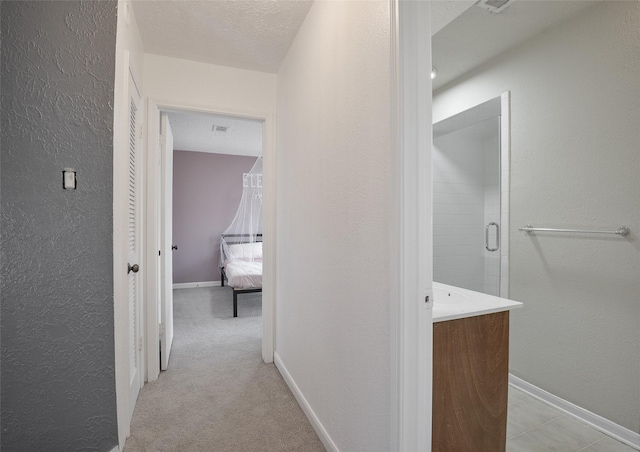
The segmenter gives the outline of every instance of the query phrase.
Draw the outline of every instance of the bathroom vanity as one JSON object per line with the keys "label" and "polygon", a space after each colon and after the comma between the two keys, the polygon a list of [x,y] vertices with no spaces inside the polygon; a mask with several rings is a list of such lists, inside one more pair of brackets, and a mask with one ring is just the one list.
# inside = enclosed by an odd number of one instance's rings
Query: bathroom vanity
{"label": "bathroom vanity", "polygon": [[522,303],[434,282],[433,335],[433,417],[432,452],[477,451],[501,452],[505,450],[508,399],[509,310],[521,307]]}

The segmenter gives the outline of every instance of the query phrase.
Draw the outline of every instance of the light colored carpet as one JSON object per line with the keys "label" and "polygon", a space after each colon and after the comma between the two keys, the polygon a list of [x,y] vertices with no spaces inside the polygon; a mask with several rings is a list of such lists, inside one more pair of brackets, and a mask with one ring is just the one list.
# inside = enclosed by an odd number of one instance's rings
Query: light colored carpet
{"label": "light colored carpet", "polygon": [[140,393],[133,417],[130,436],[126,441],[124,452],[270,451],[324,451],[322,444],[274,365],[263,363],[261,357],[261,294],[245,294],[238,297],[238,318],[232,318],[232,292],[226,287],[174,290],[174,339],[168,371],[162,372],[157,381],[145,385]]}

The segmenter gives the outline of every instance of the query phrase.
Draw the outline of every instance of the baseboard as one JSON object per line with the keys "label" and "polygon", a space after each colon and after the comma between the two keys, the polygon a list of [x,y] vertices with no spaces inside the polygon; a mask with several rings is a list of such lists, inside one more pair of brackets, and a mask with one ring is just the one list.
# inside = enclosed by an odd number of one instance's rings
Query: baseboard
{"label": "baseboard", "polygon": [[189,288],[208,287],[216,287],[221,286],[221,281],[205,281],[204,282],[200,282],[178,283],[174,283],[172,287],[174,289],[185,289]]}
{"label": "baseboard", "polygon": [[120,452],[120,450],[118,445],[117,445],[110,451],[113,452]]}
{"label": "baseboard", "polygon": [[332,452],[339,452],[339,450],[320,421],[295,382],[282,361],[277,352],[274,352],[274,363],[307,417],[322,443],[327,451]]}
{"label": "baseboard", "polygon": [[640,434],[636,433],[605,418],[558,397],[509,373],[509,383],[514,387],[543,402],[592,427],[613,438],[626,444],[635,449],[640,450]]}

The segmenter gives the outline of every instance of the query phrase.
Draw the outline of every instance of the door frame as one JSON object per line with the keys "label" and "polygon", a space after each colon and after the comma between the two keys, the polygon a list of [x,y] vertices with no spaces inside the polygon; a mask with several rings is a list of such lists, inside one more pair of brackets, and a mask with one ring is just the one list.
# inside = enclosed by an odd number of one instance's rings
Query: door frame
{"label": "door frame", "polygon": [[246,110],[223,106],[197,104],[153,98],[149,98],[147,108],[147,145],[146,204],[146,216],[149,220],[146,225],[145,236],[146,253],[145,258],[146,275],[145,288],[145,310],[146,332],[145,342],[146,360],[146,382],[154,381],[159,377],[160,362],[158,350],[159,335],[158,288],[157,276],[159,263],[157,246],[160,229],[158,222],[150,219],[158,218],[159,196],[157,188],[160,176],[156,165],[150,163],[158,161],[159,155],[160,111],[179,110],[230,116],[242,119],[258,120],[263,122],[263,232],[263,279],[262,302],[263,323],[262,346],[262,358],[265,363],[273,362],[275,343],[275,314],[276,294],[275,287],[276,261],[275,250],[276,213],[275,132],[275,115],[271,113]]}
{"label": "door frame", "polygon": [[391,146],[393,158],[392,168],[394,209],[390,243],[391,249],[392,288],[391,293],[391,418],[390,451],[430,451],[432,428],[432,316],[433,300],[432,277],[433,273],[432,202],[432,102],[431,63],[431,13],[430,2],[411,0],[390,0],[391,76]]}
{"label": "door frame", "polygon": [[[145,122],[144,95],[140,89],[139,80],[130,64],[130,52],[126,49],[122,53],[122,60],[117,63],[114,92],[113,158],[113,276],[114,298],[114,359],[118,440],[122,447],[130,432],[131,414],[133,410],[130,399],[129,362],[129,328],[128,277],[127,266],[129,259],[127,248],[129,155],[128,151],[129,129],[129,111],[130,88],[129,78],[131,77],[141,97],[139,113],[142,126]],[[139,262],[133,262],[143,264],[146,243],[143,238],[146,220],[144,213],[145,207],[144,201],[145,177],[144,171],[146,154],[144,140],[139,138],[137,184],[139,222],[138,229]],[[145,297],[144,268],[141,264],[143,271],[138,274],[139,286],[138,313],[141,314],[138,320],[138,341],[143,334],[145,321],[143,308]],[[138,353],[141,388],[144,383],[146,346],[143,339]]]}
{"label": "door frame", "polygon": [[[159,255],[160,280],[158,286],[162,292],[159,298],[159,308],[160,318],[165,321],[159,322],[162,327],[159,332],[160,346],[160,371],[168,369],[173,338],[173,251],[172,247],[173,243],[173,153],[174,149],[172,132],[167,111],[160,113],[160,148],[161,152],[159,164],[160,184],[159,183],[160,216],[158,220],[160,237],[159,244],[159,250],[166,250],[164,255]],[[167,318],[169,311],[171,315],[170,322]]]}

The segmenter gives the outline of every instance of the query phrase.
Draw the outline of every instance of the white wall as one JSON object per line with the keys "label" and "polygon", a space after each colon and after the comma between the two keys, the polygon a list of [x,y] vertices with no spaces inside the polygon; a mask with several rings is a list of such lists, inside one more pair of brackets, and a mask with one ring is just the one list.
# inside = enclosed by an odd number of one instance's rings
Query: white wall
{"label": "white wall", "polygon": [[390,286],[389,235],[391,220],[390,57],[389,4],[384,1],[365,2],[315,2],[278,73],[277,250],[277,307],[276,363],[289,374],[327,434],[323,439],[329,448],[328,437],[339,450],[387,451],[390,441]]}
{"label": "white wall", "polygon": [[275,113],[276,99],[276,75],[265,73],[232,68],[145,53],[144,58],[144,83],[146,96],[161,101],[206,107],[215,106],[225,107],[230,111],[243,111],[263,113]]}
{"label": "white wall", "polygon": [[142,84],[143,72],[143,46],[137,22],[131,2],[126,0],[118,0],[118,11],[117,48],[118,60],[117,65],[124,63],[120,60],[125,50],[129,52],[129,64],[134,77],[137,83]]}
{"label": "white wall", "polygon": [[[640,191],[640,126],[640,2],[602,2],[554,30],[547,31],[481,68],[434,98],[434,117],[436,121],[511,90],[512,98],[510,237],[510,298],[524,302],[524,309],[512,313],[511,338],[511,370],[516,376],[633,431],[640,432],[640,327],[640,240],[640,205],[637,198]],[[631,237],[539,234],[531,236],[516,229],[529,223],[542,227],[613,229],[626,224],[632,229]]]}

